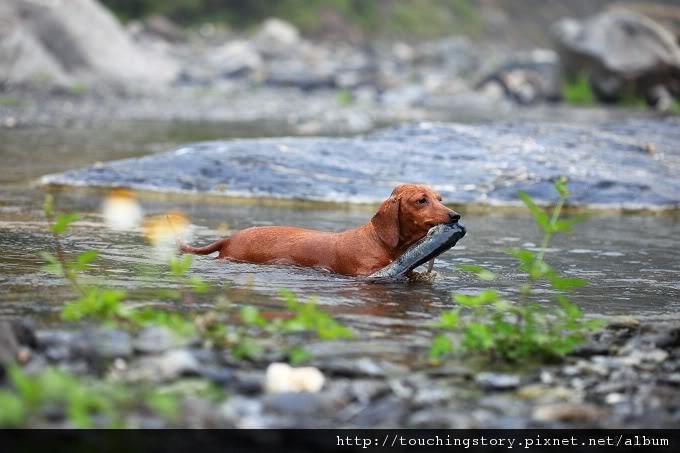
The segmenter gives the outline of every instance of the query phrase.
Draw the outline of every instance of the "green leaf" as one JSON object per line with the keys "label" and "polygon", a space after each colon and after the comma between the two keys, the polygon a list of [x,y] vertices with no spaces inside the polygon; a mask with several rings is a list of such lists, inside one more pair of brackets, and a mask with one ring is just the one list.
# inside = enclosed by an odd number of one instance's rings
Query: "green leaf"
{"label": "green leaf", "polygon": [[172,274],[176,277],[181,277],[185,275],[189,270],[191,266],[192,262],[192,256],[187,254],[180,257],[172,257],[168,263]]}
{"label": "green leaf", "polygon": [[61,234],[65,232],[72,223],[76,221],[80,218],[79,214],[75,213],[58,214],[54,223],[50,227],[51,231],[56,234]]}
{"label": "green leaf", "polygon": [[39,254],[47,264],[44,265],[43,268],[47,272],[59,275],[63,275],[63,270],[62,266],[57,257],[45,251],[41,251]]}
{"label": "green leaf", "polygon": [[462,264],[457,266],[461,271],[468,272],[476,274],[479,279],[483,281],[492,281],[496,279],[496,274],[478,265]]}
{"label": "green leaf", "polygon": [[463,341],[464,345],[471,349],[485,351],[493,348],[495,344],[491,330],[488,326],[480,322],[469,322],[465,328]]}
{"label": "green leaf", "polygon": [[496,290],[491,289],[482,291],[475,295],[455,294],[454,297],[454,301],[462,305],[469,307],[473,307],[492,303],[498,301],[498,295]]}
{"label": "green leaf", "polygon": [[198,294],[203,293],[205,293],[209,288],[209,284],[206,282],[201,278],[197,276],[192,276],[190,279],[191,286],[193,291]]}
{"label": "green leaf", "polygon": [[75,262],[71,264],[72,270],[77,271],[82,271],[86,269],[89,264],[97,258],[98,252],[91,250],[87,250],[78,255]]}
{"label": "green leaf", "polygon": [[50,218],[53,214],[53,210],[54,200],[52,195],[50,194],[46,194],[44,199],[43,206],[43,211],[46,217]]}
{"label": "green leaf", "polygon": [[566,316],[571,319],[576,319],[581,317],[582,313],[579,307],[571,302],[563,296],[558,297],[558,302]]}
{"label": "green leaf", "polygon": [[262,326],[266,325],[266,321],[260,314],[259,309],[253,306],[243,306],[240,310],[240,317],[242,322],[253,325]]}
{"label": "green leaf", "polygon": [[145,397],[145,404],[156,413],[169,420],[176,420],[179,415],[179,404],[176,395],[170,392],[158,391],[154,391]]}
{"label": "green leaf", "polygon": [[122,310],[121,303],[127,296],[127,292],[123,290],[96,288],[96,287],[87,289],[84,295],[79,298],[76,302],[70,303],[64,306],[61,313],[62,319],[66,321],[76,321],[85,318],[94,318],[100,320],[112,320],[114,317],[122,315]]}
{"label": "green leaf", "polygon": [[569,195],[567,184],[567,178],[563,176],[561,176],[555,180],[554,185],[555,190],[557,191],[560,197],[561,198],[566,199]]}
{"label": "green leaf", "polygon": [[22,400],[16,395],[4,390],[0,390],[0,417],[0,427],[7,428],[14,428],[21,427],[25,422],[27,415],[27,410]]}
{"label": "green leaf", "polygon": [[436,334],[433,338],[431,343],[429,355],[431,360],[437,360],[444,355],[451,353],[453,349],[450,338],[444,334]]}
{"label": "green leaf", "polygon": [[545,211],[538,207],[530,196],[525,192],[519,191],[518,196],[522,202],[526,205],[533,217],[537,224],[546,232],[549,228],[550,222],[548,216]]}
{"label": "green leaf", "polygon": [[296,296],[290,290],[279,290],[279,294],[285,299],[289,310],[294,313],[293,317],[284,321],[280,324],[285,331],[302,331],[307,330],[316,332],[317,336],[321,339],[327,340],[347,338],[352,338],[352,333],[350,329],[334,320],[330,315],[318,308],[312,299],[305,303],[298,301]]}
{"label": "green leaf", "polygon": [[547,272],[546,277],[550,283],[553,288],[559,291],[568,291],[588,285],[588,281],[584,279],[573,277],[560,277],[557,273],[553,272]]}
{"label": "green leaf", "polygon": [[567,219],[558,219],[553,223],[551,228],[551,232],[556,233],[563,233],[567,234],[572,232],[572,227],[577,224],[582,222],[589,217],[587,216],[589,215],[583,214],[581,215],[573,216]]}
{"label": "green leaf", "polygon": [[513,248],[506,251],[508,254],[516,258],[520,261],[520,269],[525,272],[529,272],[532,267],[534,262],[536,258],[536,254],[532,251],[525,249]]}
{"label": "green leaf", "polygon": [[254,340],[246,338],[244,338],[233,347],[231,351],[233,356],[238,359],[251,359],[255,358],[260,355],[263,351],[262,345]]}
{"label": "green leaf", "polygon": [[287,358],[289,363],[294,366],[299,365],[311,359],[312,354],[306,350],[301,346],[293,346],[286,351]]}
{"label": "green leaf", "polygon": [[453,309],[443,312],[440,316],[439,321],[435,325],[435,327],[454,330],[458,326],[460,315],[459,309]]}

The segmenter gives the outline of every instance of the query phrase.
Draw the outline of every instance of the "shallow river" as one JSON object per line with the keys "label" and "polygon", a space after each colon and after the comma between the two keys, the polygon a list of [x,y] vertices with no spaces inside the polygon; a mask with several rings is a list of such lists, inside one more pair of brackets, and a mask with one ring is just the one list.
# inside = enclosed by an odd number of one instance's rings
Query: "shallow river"
{"label": "shallow river", "polygon": [[[457,246],[437,259],[435,269],[439,275],[433,283],[409,283],[373,284],[309,269],[216,262],[208,257],[196,257],[191,271],[218,287],[195,302],[197,309],[211,304],[216,292],[237,303],[248,302],[271,308],[279,305],[276,289],[288,288],[303,296],[316,296],[320,303],[367,339],[360,348],[398,354],[405,344],[422,346],[428,337],[418,330],[448,306],[453,292],[471,292],[484,285],[455,268],[460,263],[482,264],[499,274],[499,281],[492,283],[510,294],[521,277],[505,249],[516,246],[531,247],[540,240],[531,218],[520,208],[482,210],[459,208],[469,233]],[[210,139],[284,134],[288,131],[266,131],[210,125],[151,123],[143,124],[116,124],[95,130],[24,129],[0,131],[0,317],[30,315],[44,323],[56,319],[57,310],[71,295],[58,278],[43,273],[39,252],[51,248],[41,211],[44,190],[35,183],[42,175],[93,164],[99,160],[138,156],[169,149],[181,143]],[[600,211],[575,228],[573,236],[557,238],[546,256],[548,262],[569,275],[587,278],[591,284],[578,292],[574,299],[590,315],[630,315],[642,318],[676,318],[680,312],[679,214],[675,213],[619,214]],[[194,243],[210,242],[227,231],[254,225],[287,224],[335,231],[367,222],[374,206],[304,205],[236,201],[218,197],[148,196],[140,198],[146,213],[159,213],[178,208],[188,214],[196,228]],[[83,213],[66,242],[69,250],[99,249],[100,256],[90,273],[91,278],[106,280],[107,284],[138,289],[173,286],[171,279],[142,277],[142,269],[165,269],[139,233],[113,233],[105,228],[99,215],[102,193],[75,190],[55,193],[58,209]]]}

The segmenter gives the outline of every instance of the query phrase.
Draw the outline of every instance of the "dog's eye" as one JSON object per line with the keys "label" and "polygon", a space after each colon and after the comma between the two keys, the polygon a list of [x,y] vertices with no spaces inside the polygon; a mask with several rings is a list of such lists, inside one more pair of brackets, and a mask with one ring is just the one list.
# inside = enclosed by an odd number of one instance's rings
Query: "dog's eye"
{"label": "dog's eye", "polygon": [[426,197],[423,197],[417,200],[418,205],[419,204],[426,204],[428,200],[427,199]]}

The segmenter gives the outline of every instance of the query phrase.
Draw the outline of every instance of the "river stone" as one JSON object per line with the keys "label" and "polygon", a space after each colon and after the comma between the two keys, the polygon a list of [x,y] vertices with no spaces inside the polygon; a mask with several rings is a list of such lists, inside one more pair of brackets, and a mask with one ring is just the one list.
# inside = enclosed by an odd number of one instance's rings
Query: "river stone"
{"label": "river stone", "polygon": [[267,410],[282,414],[296,416],[310,416],[317,413],[324,412],[329,409],[322,398],[316,394],[301,392],[289,392],[287,393],[274,393],[266,394],[262,399],[265,410]]}
{"label": "river stone", "polygon": [[44,1],[22,0],[3,0],[0,10],[0,17],[4,19],[0,31],[0,72],[11,75],[10,81],[15,83],[34,82],[50,85],[66,85],[74,83],[113,83],[127,85],[154,87],[166,85],[173,81],[178,71],[178,64],[169,57],[138,46],[130,37],[112,13],[95,0],[60,0]]}
{"label": "river stone", "polygon": [[598,407],[591,404],[556,403],[556,404],[541,405],[535,408],[532,414],[532,418],[537,421],[555,421],[577,423],[591,423],[603,419],[606,415],[606,411]]}
{"label": "river stone", "polygon": [[142,330],[133,341],[133,346],[136,351],[146,354],[157,354],[165,351],[171,348],[178,343],[172,331],[164,327],[150,326]]}
{"label": "river stone", "polygon": [[508,390],[516,388],[520,385],[521,381],[519,375],[485,372],[481,372],[476,376],[475,381],[485,389],[492,390]]}
{"label": "river stone", "polygon": [[184,349],[168,350],[160,355],[143,357],[131,363],[127,369],[123,371],[115,373],[117,377],[127,382],[138,382],[142,381],[155,382],[171,381],[181,376],[196,376],[201,374],[201,368],[199,362],[190,351]]}
{"label": "river stone", "polygon": [[[562,174],[570,179],[570,204],[609,208],[678,207],[680,201],[680,118],[651,120],[642,119],[582,126],[553,124],[505,123],[472,125],[423,123],[399,127],[356,138],[277,138],[222,141],[193,144],[165,153],[98,164],[91,167],[42,177],[43,184],[100,187],[126,187],[134,190],[359,203],[381,202],[399,182],[421,181],[430,184],[450,203],[516,205],[518,190],[524,190],[541,203],[554,202],[553,181]],[[644,144],[655,143],[655,157],[644,151]],[[361,156],[361,165],[357,165],[357,156]]]}
{"label": "river stone", "polygon": [[110,360],[117,358],[126,358],[132,355],[132,346],[130,336],[128,333],[120,330],[101,327],[87,329],[74,345],[75,351],[90,359],[99,360],[99,359]]}
{"label": "river stone", "polygon": [[680,96],[678,85],[680,81],[680,47],[673,33],[660,24],[650,18],[631,11],[621,10],[605,11],[582,21],[571,19],[563,19],[554,26],[554,31],[560,50],[561,62],[568,76],[583,72],[587,73],[596,94],[603,100],[617,100],[632,88],[640,96],[654,96],[653,90],[660,86],[671,90],[676,96]]}

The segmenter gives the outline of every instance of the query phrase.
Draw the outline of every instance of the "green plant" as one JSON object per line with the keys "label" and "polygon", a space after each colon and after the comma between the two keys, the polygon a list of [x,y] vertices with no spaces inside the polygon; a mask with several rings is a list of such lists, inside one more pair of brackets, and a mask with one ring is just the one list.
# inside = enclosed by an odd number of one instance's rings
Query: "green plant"
{"label": "green plant", "polygon": [[680,100],[678,100],[676,99],[673,103],[671,110],[672,113],[676,114],[680,114]]}
{"label": "green plant", "polygon": [[337,101],[339,106],[344,107],[350,105],[353,101],[353,96],[352,91],[346,88],[341,88],[343,89],[338,90],[336,96]]}
{"label": "green plant", "polygon": [[451,30],[476,35],[481,31],[482,20],[478,5],[472,0],[414,0],[407,2],[396,0],[369,1],[351,0],[250,0],[246,2],[235,0],[175,0],[171,2],[160,0],[103,0],[104,5],[108,6],[123,20],[137,19],[156,14],[164,15],[182,25],[199,25],[205,22],[227,24],[231,27],[243,29],[255,26],[266,18],[277,17],[292,23],[304,32],[313,33],[323,33],[328,27],[328,17],[344,26],[349,31],[354,33],[358,31],[372,35],[380,34],[397,35],[403,38],[429,38],[450,34]]}
{"label": "green plant", "polygon": [[318,337],[323,340],[346,339],[351,338],[352,334],[350,329],[334,320],[330,315],[318,308],[315,301],[311,299],[306,302],[300,302],[294,293],[288,290],[280,290],[279,293],[285,300],[288,308],[295,316],[284,320],[277,320],[273,323],[273,327],[287,332],[314,331]]}
{"label": "green plant", "polygon": [[[182,335],[190,335],[194,333],[193,324],[177,314],[148,307],[136,308],[125,306],[123,302],[128,294],[125,290],[95,286],[83,286],[78,278],[98,256],[97,251],[87,250],[72,258],[68,257],[62,244],[61,237],[67,233],[70,226],[79,219],[79,215],[73,213],[55,214],[53,198],[48,194],[45,198],[43,208],[53,239],[56,255],[44,251],[41,255],[46,262],[46,270],[64,277],[79,297],[74,301],[65,305],[60,316],[67,321],[78,321],[84,319],[90,319],[100,322],[128,327],[138,328],[148,325],[159,325],[169,327],[172,331]],[[181,258],[173,258],[169,263],[170,274],[185,288],[190,288],[197,293],[206,291],[207,286],[200,278],[186,276],[191,264],[191,256],[186,256]]]}
{"label": "green plant", "polygon": [[561,88],[563,98],[567,103],[577,105],[593,105],[595,101],[595,98],[589,81],[587,75],[583,73],[579,73],[577,76],[570,80],[563,81]]}
{"label": "green plant", "polygon": [[301,345],[292,343],[290,334],[308,332],[323,340],[348,339],[353,337],[350,329],[334,320],[331,316],[319,308],[313,300],[302,302],[289,290],[280,290],[279,294],[285,301],[291,316],[269,319],[263,315],[257,307],[247,305],[239,308],[240,325],[228,322],[230,306],[225,307],[220,311],[212,311],[201,317],[199,322],[203,336],[214,343],[230,348],[235,358],[255,358],[265,350],[267,345],[275,345],[287,356],[289,363],[298,364],[307,360],[312,356]]}
{"label": "green plant", "polygon": [[[79,276],[97,256],[96,252],[88,250],[71,259],[66,255],[60,237],[67,233],[69,226],[79,218],[76,214],[54,214],[52,197],[48,194],[43,207],[54,241],[56,254],[43,253],[47,270],[64,276],[78,296],[76,300],[65,305],[61,314],[63,320],[70,321],[90,320],[129,329],[137,329],[151,325],[162,326],[181,336],[198,335],[207,344],[229,348],[236,358],[254,358],[264,351],[266,343],[254,338],[271,337],[277,346],[282,346],[291,363],[298,363],[310,357],[301,346],[289,344],[287,334],[306,331],[312,332],[323,340],[328,340],[351,337],[351,331],[317,307],[314,301],[300,302],[292,292],[284,290],[280,292],[292,316],[269,320],[264,318],[255,306],[243,306],[239,309],[240,325],[234,322],[233,312],[235,307],[231,304],[218,304],[216,308],[189,319],[177,313],[152,307],[136,307],[124,304],[129,292],[125,290],[92,285],[81,285]],[[189,254],[169,259],[168,268],[170,276],[180,287],[180,291],[160,290],[157,295],[163,298],[176,299],[185,303],[193,301],[192,295],[206,292],[210,287],[200,277],[188,275],[193,260]]]}
{"label": "green plant", "polygon": [[[572,226],[582,218],[561,219],[560,215],[568,194],[566,178],[559,178],[554,185],[560,199],[549,214],[536,205],[528,194],[520,192],[519,196],[526,206],[544,235],[539,250],[513,249],[508,252],[519,260],[519,269],[527,274],[527,282],[519,287],[520,303],[514,303],[505,298],[495,289],[488,289],[473,295],[457,294],[452,297],[457,306],[441,314],[435,326],[445,332],[455,332],[460,338],[458,348],[464,352],[489,354],[510,361],[531,359],[548,360],[564,356],[585,340],[586,335],[601,326],[599,321],[584,319],[581,310],[567,298],[569,292],[586,284],[586,280],[561,276],[543,259],[554,233],[570,233]],[[456,349],[449,335],[443,332],[434,336],[430,349],[430,358],[435,361]],[[547,306],[534,301],[535,285],[545,280],[554,289],[557,305]],[[475,273],[480,280],[493,281],[496,277],[494,273],[475,265],[463,265],[460,270]]]}
{"label": "green plant", "polygon": [[8,388],[0,389],[0,427],[23,427],[32,422],[40,424],[47,418],[62,418],[76,428],[119,428],[126,427],[125,414],[134,411],[157,414],[171,424],[175,422],[180,414],[180,399],[188,395],[214,401],[224,399],[223,392],[210,383],[188,379],[164,386],[129,385],[86,378],[51,367],[46,368],[36,373],[26,373],[19,366],[13,365],[8,368]]}
{"label": "green plant", "polygon": [[3,409],[0,413],[0,426],[9,427],[23,426],[31,417],[39,417],[47,407],[55,405],[63,407],[65,418],[76,427],[88,428],[93,426],[93,415],[102,415],[108,427],[120,427],[123,420],[116,406],[130,401],[131,397],[128,391],[122,387],[109,384],[86,382],[71,374],[50,367],[35,375],[25,374],[18,366],[12,366],[7,369],[9,381],[14,390],[0,390],[0,400]]}

